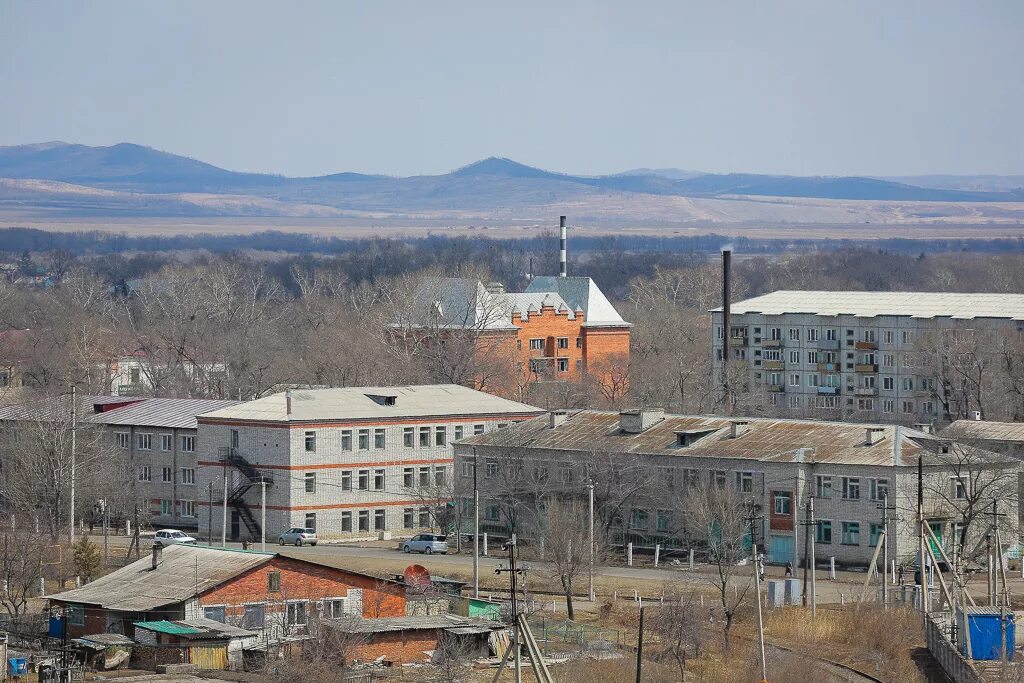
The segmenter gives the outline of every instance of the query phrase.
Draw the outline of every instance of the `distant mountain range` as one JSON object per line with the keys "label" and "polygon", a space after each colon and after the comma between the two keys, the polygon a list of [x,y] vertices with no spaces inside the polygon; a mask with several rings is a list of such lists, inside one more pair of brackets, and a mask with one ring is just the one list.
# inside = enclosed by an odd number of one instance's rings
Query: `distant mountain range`
{"label": "distant mountain range", "polygon": [[534,168],[506,158],[487,158],[442,175],[398,177],[343,172],[312,178],[234,172],[193,159],[129,143],[101,147],[51,142],[0,148],[0,206],[41,207],[65,213],[123,212],[152,215],[341,215],[347,212],[498,211],[566,203],[587,205],[625,198],[635,202],[639,196],[698,199],[779,198],[897,202],[952,202],[963,203],[1024,202],[1024,177],[978,176],[930,176],[899,178],[847,177],[808,177],[744,174],[713,174],[675,169],[637,169],[614,175],[590,176],[564,174]]}

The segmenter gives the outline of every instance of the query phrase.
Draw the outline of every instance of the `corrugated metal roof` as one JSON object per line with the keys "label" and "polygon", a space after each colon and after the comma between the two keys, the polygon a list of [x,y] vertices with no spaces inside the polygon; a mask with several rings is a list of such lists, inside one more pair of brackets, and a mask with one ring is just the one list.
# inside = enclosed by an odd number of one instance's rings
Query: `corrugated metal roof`
{"label": "corrugated metal roof", "polygon": [[255,632],[233,626],[205,618],[195,618],[195,619],[172,621],[163,620],[148,622],[135,622],[134,626],[138,628],[171,635],[182,636],[187,639],[194,640],[233,638],[242,638],[254,636]]}
{"label": "corrugated metal roof", "polygon": [[151,557],[145,557],[79,588],[52,595],[51,599],[63,602],[88,604],[119,611],[145,611],[184,601],[244,572],[271,560],[275,554],[185,545],[173,545],[163,550],[157,569],[151,568]]}
{"label": "corrugated metal roof", "polygon": [[196,634],[201,632],[201,629],[175,622],[164,620],[159,621],[145,622],[135,622],[133,625],[138,628],[155,632],[176,635]]}
{"label": "corrugated metal roof", "polygon": [[942,435],[952,438],[987,440],[1024,443],[1024,423],[1004,422],[998,422],[983,420],[958,420],[950,424],[946,429],[942,431]]}
{"label": "corrugated metal roof", "polygon": [[[660,455],[665,456],[755,460],[769,462],[803,462],[887,466],[916,464],[918,455],[931,453],[921,444],[936,437],[900,426],[787,419],[665,415],[665,419],[640,433],[627,433],[620,430],[618,413],[587,410],[570,415],[563,424],[551,429],[547,417],[536,418],[502,430],[467,438],[459,443],[460,447],[474,446],[522,447],[584,452]],[[677,444],[676,432],[710,430],[687,447]],[[738,420],[747,422],[746,431],[736,438],[731,438],[731,423]],[[866,432],[868,428],[880,430],[881,438],[871,445],[867,445]],[[800,451],[806,448],[814,449],[812,454]]]}
{"label": "corrugated metal roof", "polygon": [[960,319],[991,318],[1017,320],[1024,320],[1024,294],[981,293],[896,292],[825,291],[781,290],[730,304],[732,314],[758,313],[768,315],[799,313],[827,316],[850,315],[862,317],[889,316],[903,316],[928,319],[940,317]]}
{"label": "corrugated metal roof", "polygon": [[[457,385],[448,384],[389,387],[355,387],[291,391],[293,412],[289,415],[286,410],[286,392],[280,393],[206,413],[201,418],[257,421],[292,422],[453,416],[457,415],[532,414],[543,412],[541,409]],[[381,397],[395,397],[394,405],[386,405]]]}
{"label": "corrugated metal roof", "polygon": [[150,427],[196,429],[197,425],[196,416],[203,413],[237,405],[239,401],[221,400],[162,398],[148,398],[140,402],[89,416],[91,422],[110,425],[128,425]]}
{"label": "corrugated metal roof", "polygon": [[415,630],[440,629],[449,629],[455,627],[479,627],[491,629],[503,628],[504,624],[484,619],[477,619],[448,614],[431,615],[396,617],[388,617],[368,619],[342,619],[330,621],[331,625],[344,631],[354,633],[376,633]]}

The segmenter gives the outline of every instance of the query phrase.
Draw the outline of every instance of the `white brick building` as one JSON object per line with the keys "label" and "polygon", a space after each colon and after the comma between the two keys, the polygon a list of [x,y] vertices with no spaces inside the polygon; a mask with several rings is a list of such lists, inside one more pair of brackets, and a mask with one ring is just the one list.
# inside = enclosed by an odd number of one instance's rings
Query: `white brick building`
{"label": "white brick building", "polygon": [[[266,536],[269,542],[290,527],[316,528],[320,538],[376,536],[384,532],[402,536],[433,525],[431,507],[452,490],[452,442],[471,435],[488,432],[543,413],[540,409],[455,385],[292,390],[205,414],[199,418],[200,466],[196,484],[208,494],[200,513],[200,530],[220,537],[226,516],[228,539],[260,538],[261,479],[266,481]],[[227,506],[223,495],[227,483]]]}

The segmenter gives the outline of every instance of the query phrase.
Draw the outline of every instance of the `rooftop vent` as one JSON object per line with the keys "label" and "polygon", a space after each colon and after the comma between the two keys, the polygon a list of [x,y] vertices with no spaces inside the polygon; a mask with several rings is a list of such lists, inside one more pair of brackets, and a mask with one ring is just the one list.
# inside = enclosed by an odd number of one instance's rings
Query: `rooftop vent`
{"label": "rooftop vent", "polygon": [[730,438],[736,438],[747,432],[749,428],[749,421],[743,420],[735,420],[731,422],[730,433]]}
{"label": "rooftop vent", "polygon": [[914,426],[915,429],[921,432],[928,434],[934,434],[934,425],[931,423],[916,423]]}
{"label": "rooftop vent", "polygon": [[286,415],[290,416],[292,413],[292,394],[291,390],[286,390],[285,395],[286,411]]}
{"label": "rooftop vent", "polygon": [[865,444],[870,446],[880,442],[884,438],[885,432],[885,427],[867,427],[865,430]]}
{"label": "rooftop vent", "polygon": [[975,421],[981,421],[982,419],[982,415],[981,411],[971,411],[971,419]]}
{"label": "rooftop vent", "polygon": [[396,405],[397,399],[397,395],[393,394],[367,394],[366,396],[371,400],[380,405],[387,406],[392,406]]}
{"label": "rooftop vent", "polygon": [[703,437],[716,431],[716,429],[702,428],[697,429],[681,430],[675,430],[676,440],[676,445],[680,447],[688,447]]}
{"label": "rooftop vent", "polygon": [[664,420],[664,409],[637,409],[633,410],[620,411],[619,420],[620,431],[633,434],[641,433],[647,429]]}
{"label": "rooftop vent", "polygon": [[494,294],[501,294],[505,293],[505,288],[503,283],[497,282],[491,282],[486,285],[486,289],[489,293]]}
{"label": "rooftop vent", "polygon": [[565,410],[557,410],[549,412],[549,427],[553,429],[565,423],[568,418],[568,412]]}
{"label": "rooftop vent", "polygon": [[162,558],[162,547],[154,544],[152,548],[151,569],[156,571]]}

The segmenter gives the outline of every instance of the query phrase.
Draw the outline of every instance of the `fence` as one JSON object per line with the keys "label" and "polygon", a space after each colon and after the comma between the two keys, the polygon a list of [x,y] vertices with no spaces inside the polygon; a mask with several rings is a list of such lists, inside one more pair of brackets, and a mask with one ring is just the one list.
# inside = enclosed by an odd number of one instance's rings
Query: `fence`
{"label": "fence", "polygon": [[956,646],[943,632],[943,626],[938,618],[928,613],[925,619],[925,636],[928,650],[950,678],[956,683],[982,683],[982,679],[976,670],[959,651]]}
{"label": "fence", "polygon": [[528,620],[531,629],[544,654],[572,651],[580,653],[609,652],[627,645],[620,630],[581,624],[573,621],[549,619],[540,615],[533,615]]}

